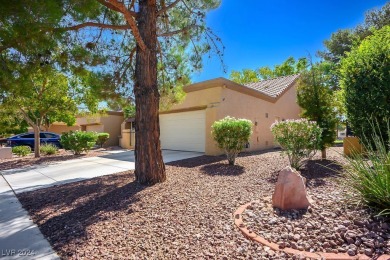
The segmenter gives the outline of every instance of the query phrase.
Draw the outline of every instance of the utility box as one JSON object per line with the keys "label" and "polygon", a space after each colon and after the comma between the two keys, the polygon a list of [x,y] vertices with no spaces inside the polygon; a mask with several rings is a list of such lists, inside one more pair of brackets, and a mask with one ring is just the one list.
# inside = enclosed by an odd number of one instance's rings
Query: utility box
{"label": "utility box", "polygon": [[363,147],[360,142],[359,138],[351,136],[343,138],[343,143],[344,153],[346,156],[350,156],[354,154],[361,154],[363,151]]}
{"label": "utility box", "polygon": [[12,157],[12,148],[10,147],[0,147],[0,159],[11,159]]}

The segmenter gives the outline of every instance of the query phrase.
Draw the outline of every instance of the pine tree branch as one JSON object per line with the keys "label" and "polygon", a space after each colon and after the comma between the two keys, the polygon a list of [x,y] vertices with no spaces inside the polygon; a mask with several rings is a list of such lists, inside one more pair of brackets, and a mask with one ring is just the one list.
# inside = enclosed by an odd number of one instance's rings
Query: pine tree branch
{"label": "pine tree branch", "polygon": [[136,23],[132,14],[133,12],[127,9],[124,3],[116,0],[108,0],[114,7],[120,10],[119,12],[121,12],[124,16],[126,20],[129,25],[133,35],[137,43],[142,51],[148,50],[147,49],[147,47],[144,42],[141,36]]}
{"label": "pine tree branch", "polygon": [[[104,0],[96,0],[100,3],[105,6],[109,9],[119,12],[123,14],[123,12],[113,4]],[[137,16],[137,12],[131,11],[129,9],[129,14],[130,12],[132,16],[135,17]]]}
{"label": "pine tree branch", "polygon": [[159,16],[164,13],[176,6],[180,1],[183,1],[181,0],[177,0],[175,1],[169,5],[160,9],[157,13],[157,16]]}
{"label": "pine tree branch", "polygon": [[122,30],[130,29],[130,26],[128,25],[115,25],[99,23],[91,22],[86,22],[74,26],[57,28],[54,30],[66,30],[64,31],[78,30],[87,27],[95,27],[107,29]]}
{"label": "pine tree branch", "polygon": [[168,37],[178,34],[185,32],[192,28],[196,26],[197,25],[191,25],[189,26],[188,26],[182,29],[168,32],[161,33],[156,36],[160,37]]}

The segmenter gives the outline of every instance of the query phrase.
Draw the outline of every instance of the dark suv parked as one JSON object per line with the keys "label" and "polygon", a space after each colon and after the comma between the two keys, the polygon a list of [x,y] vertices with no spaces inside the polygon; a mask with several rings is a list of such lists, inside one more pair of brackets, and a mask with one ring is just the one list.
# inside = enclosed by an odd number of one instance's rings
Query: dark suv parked
{"label": "dark suv parked", "polygon": [[[7,145],[12,147],[17,146],[30,146],[33,150],[34,146],[34,142],[35,138],[34,137],[34,133],[30,132],[29,133],[25,133],[13,136],[7,139]],[[41,144],[52,144],[60,148],[61,148],[60,139],[60,135],[54,133],[48,132],[41,132],[40,135],[40,140]]]}

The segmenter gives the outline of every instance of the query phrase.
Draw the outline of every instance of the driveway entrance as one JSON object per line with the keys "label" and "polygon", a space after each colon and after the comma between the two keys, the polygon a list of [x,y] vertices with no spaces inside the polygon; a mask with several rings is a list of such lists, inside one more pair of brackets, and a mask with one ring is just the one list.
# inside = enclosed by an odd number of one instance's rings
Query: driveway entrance
{"label": "driveway entrance", "polygon": [[[102,156],[77,159],[70,160],[54,164],[46,165],[38,165],[20,169],[15,169],[0,171],[4,177],[17,194],[19,193],[61,184],[88,179],[95,177],[112,174],[135,169],[135,164],[134,151],[121,150],[111,151]],[[162,150],[163,156],[164,163],[200,156],[204,153],[167,150]]]}

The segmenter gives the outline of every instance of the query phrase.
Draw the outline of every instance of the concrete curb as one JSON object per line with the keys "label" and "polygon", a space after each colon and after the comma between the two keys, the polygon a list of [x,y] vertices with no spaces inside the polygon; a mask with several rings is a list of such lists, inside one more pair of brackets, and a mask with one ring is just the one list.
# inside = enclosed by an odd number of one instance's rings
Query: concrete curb
{"label": "concrete curb", "polygon": [[[295,255],[312,259],[331,260],[351,260],[349,259],[358,260],[367,260],[372,259],[366,255],[360,254],[354,256],[350,256],[345,253],[313,253],[305,251],[301,251],[294,249],[290,248],[286,248],[282,249],[276,244],[267,240],[264,238],[249,230],[248,229],[243,222],[242,218],[242,214],[247,208],[249,206],[254,202],[259,202],[255,200],[239,207],[234,213],[234,223],[247,238],[257,242],[261,244],[270,248],[275,251],[286,252],[284,253]],[[390,260],[390,255],[382,255],[376,260]]]}

